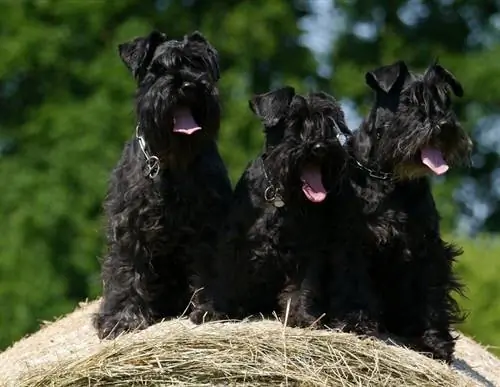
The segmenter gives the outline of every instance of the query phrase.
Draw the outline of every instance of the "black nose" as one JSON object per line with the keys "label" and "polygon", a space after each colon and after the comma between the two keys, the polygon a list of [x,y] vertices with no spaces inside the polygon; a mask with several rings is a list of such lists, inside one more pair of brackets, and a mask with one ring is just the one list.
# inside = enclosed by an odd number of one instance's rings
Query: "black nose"
{"label": "black nose", "polygon": [[325,144],[321,143],[317,143],[313,145],[312,150],[312,154],[317,157],[321,157],[325,155],[327,149]]}
{"label": "black nose", "polygon": [[182,89],[185,90],[192,90],[196,88],[196,85],[194,83],[190,82],[184,82],[182,85]]}

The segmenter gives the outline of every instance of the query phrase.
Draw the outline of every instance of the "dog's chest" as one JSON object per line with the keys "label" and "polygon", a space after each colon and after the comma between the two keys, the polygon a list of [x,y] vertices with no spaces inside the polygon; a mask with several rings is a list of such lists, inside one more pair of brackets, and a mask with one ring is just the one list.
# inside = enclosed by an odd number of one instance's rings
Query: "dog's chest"
{"label": "dog's chest", "polygon": [[389,208],[371,216],[368,224],[371,231],[374,235],[378,245],[388,245],[393,244],[404,234],[407,223],[407,214],[403,211],[396,209]]}
{"label": "dog's chest", "polygon": [[388,206],[376,216],[370,224],[370,228],[375,238],[379,251],[382,251],[384,257],[391,257],[399,263],[411,262],[425,250],[425,246],[429,237],[434,234],[433,221],[433,213],[426,210],[425,206],[418,202],[412,203],[402,200],[395,199],[389,202],[392,206]]}
{"label": "dog's chest", "polygon": [[201,223],[202,220],[216,215],[222,199],[220,194],[206,181],[202,177],[196,176],[186,176],[182,177],[166,179],[162,182],[160,192],[163,204],[163,212],[166,219],[174,220],[178,223],[183,224],[189,224],[197,221]]}

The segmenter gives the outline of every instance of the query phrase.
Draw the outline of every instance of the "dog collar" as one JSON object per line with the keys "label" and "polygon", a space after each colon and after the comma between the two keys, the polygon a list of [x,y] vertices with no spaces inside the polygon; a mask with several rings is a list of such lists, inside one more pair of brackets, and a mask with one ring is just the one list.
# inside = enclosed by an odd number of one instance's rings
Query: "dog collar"
{"label": "dog collar", "polygon": [[160,162],[158,156],[150,155],[147,149],[147,144],[144,138],[140,133],[140,128],[138,124],[136,127],[136,138],[143,154],[146,160],[144,171],[145,176],[149,177],[151,179],[157,177],[160,171]]}
{"label": "dog collar", "polygon": [[276,188],[269,177],[266,170],[263,158],[260,157],[262,170],[267,184],[267,186],[264,192],[264,198],[266,202],[271,203],[277,208],[282,208],[285,204],[282,196],[280,192],[280,187]]}
{"label": "dog collar", "polygon": [[375,171],[367,167],[361,163],[355,158],[353,156],[353,160],[355,161],[357,167],[363,170],[368,173],[370,177],[380,180],[384,180],[384,181],[393,179],[393,175],[392,173]]}

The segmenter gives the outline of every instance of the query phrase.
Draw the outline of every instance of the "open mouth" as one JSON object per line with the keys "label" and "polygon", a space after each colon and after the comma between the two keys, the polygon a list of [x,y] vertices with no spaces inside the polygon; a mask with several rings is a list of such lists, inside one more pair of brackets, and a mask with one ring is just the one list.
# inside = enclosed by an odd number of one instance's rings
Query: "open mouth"
{"label": "open mouth", "polygon": [[175,110],[173,116],[173,132],[188,135],[190,135],[202,129],[195,120],[192,114],[190,109],[185,107],[180,107]]}
{"label": "open mouth", "polygon": [[420,150],[422,163],[430,169],[433,173],[437,175],[441,175],[447,172],[449,168],[449,166],[445,161],[442,153],[439,149],[430,147],[426,147]]}
{"label": "open mouth", "polygon": [[327,193],[322,181],[322,175],[320,167],[312,164],[307,164],[302,170],[301,178],[302,184],[302,190],[307,199],[314,203],[318,203],[323,201],[326,197]]}

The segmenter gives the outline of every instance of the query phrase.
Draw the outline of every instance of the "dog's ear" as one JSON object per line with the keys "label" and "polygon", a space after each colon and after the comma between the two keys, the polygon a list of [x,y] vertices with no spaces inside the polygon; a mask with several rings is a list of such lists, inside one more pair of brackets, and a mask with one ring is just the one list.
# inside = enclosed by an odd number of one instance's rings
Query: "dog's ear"
{"label": "dog's ear", "polygon": [[376,91],[382,91],[388,94],[394,87],[399,80],[404,79],[410,75],[407,66],[404,61],[401,60],[389,65],[382,66],[366,73],[365,78],[366,84]]}
{"label": "dog's ear", "polygon": [[118,47],[119,55],[124,63],[131,72],[136,80],[140,80],[145,75],[146,70],[152,59],[155,51],[159,45],[167,40],[167,36],[159,31],[154,31],[145,37],[138,37],[130,41],[119,44]]}
{"label": "dog's ear", "polygon": [[249,107],[254,114],[261,119],[265,127],[272,127],[278,124],[278,123],[288,112],[289,107],[295,95],[295,88],[288,86],[287,86],[262,94],[254,95],[253,98],[249,100]]}
{"label": "dog's ear", "polygon": [[437,58],[434,63],[427,69],[424,75],[424,80],[427,82],[432,84],[445,83],[457,97],[463,97],[463,87],[453,74],[439,64]]}
{"label": "dog's ear", "polygon": [[207,40],[201,32],[197,30],[196,30],[190,34],[186,36],[186,39],[190,41],[196,41],[201,43],[208,44],[208,42]]}
{"label": "dog's ear", "polygon": [[196,30],[189,35],[185,35],[185,41],[201,43],[205,47],[208,58],[208,65],[211,76],[214,82],[216,82],[220,79],[220,75],[219,56],[218,52],[209,42],[202,33]]}

